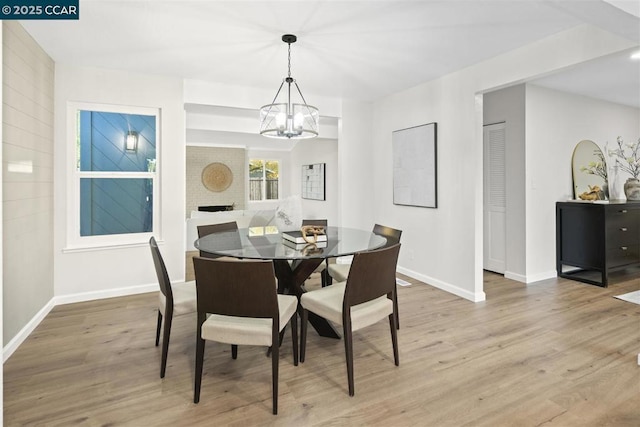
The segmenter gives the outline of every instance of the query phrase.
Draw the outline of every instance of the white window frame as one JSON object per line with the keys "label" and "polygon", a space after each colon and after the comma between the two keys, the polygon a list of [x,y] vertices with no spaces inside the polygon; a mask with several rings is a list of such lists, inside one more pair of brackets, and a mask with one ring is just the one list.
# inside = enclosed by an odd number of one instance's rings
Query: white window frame
{"label": "white window frame", "polygon": [[251,185],[250,182],[251,179],[250,174],[250,165],[251,161],[258,160],[263,161],[263,172],[262,193],[263,197],[266,197],[266,162],[278,162],[278,199],[268,199],[264,198],[259,200],[250,200],[251,195],[249,191],[249,203],[272,202],[281,200],[281,185],[282,179],[281,172],[282,160],[275,158],[266,158],[259,156],[254,156],[249,158],[247,165],[247,171],[249,182],[249,186]]}
{"label": "white window frame", "polygon": [[[67,102],[67,195],[67,241],[64,251],[69,252],[114,247],[146,245],[152,235],[161,240],[160,185],[160,172],[161,168],[160,149],[161,142],[160,137],[160,109],[156,108],[77,102]],[[103,172],[79,171],[77,165],[77,151],[76,142],[78,137],[77,114],[79,110],[115,113],[155,116],[156,122],[156,165],[155,172]],[[115,178],[125,178],[152,179],[153,195],[152,232],[88,236],[80,236],[80,179],[85,178]]]}

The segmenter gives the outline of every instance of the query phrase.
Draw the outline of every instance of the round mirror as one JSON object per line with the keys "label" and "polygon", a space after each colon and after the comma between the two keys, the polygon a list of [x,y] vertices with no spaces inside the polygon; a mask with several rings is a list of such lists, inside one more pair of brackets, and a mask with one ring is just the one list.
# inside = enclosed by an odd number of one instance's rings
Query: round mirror
{"label": "round mirror", "polygon": [[583,140],[578,143],[574,150],[572,158],[572,165],[573,185],[574,199],[589,200],[603,200],[608,199],[607,178],[607,167],[604,155],[596,143],[589,140]]}

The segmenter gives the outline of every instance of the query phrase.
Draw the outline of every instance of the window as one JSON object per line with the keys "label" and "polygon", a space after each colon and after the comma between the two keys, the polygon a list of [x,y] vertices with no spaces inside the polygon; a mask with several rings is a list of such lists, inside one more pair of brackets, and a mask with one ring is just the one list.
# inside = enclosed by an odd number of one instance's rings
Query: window
{"label": "window", "polygon": [[249,201],[272,200],[277,200],[279,192],[279,162],[274,160],[269,160],[251,159],[249,162]]}
{"label": "window", "polygon": [[88,105],[77,105],[70,107],[70,115],[73,119],[74,154],[73,159],[73,195],[70,207],[72,214],[68,216],[72,222],[69,226],[71,246],[107,245],[145,242],[153,231],[157,231],[158,182],[157,175],[158,112],[154,109]]}

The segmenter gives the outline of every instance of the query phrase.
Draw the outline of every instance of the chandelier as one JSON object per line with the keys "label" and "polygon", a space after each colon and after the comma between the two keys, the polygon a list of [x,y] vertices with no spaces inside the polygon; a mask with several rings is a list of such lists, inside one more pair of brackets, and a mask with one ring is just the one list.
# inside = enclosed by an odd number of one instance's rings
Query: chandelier
{"label": "chandelier", "polygon": [[[319,113],[317,108],[307,104],[297,83],[291,76],[291,44],[296,42],[298,38],[294,35],[286,34],[282,36],[282,41],[288,44],[288,75],[283,80],[271,104],[265,105],[260,108],[260,134],[268,137],[275,138],[297,139],[312,138],[318,136],[318,129]],[[292,84],[294,84],[301,101],[297,103],[292,102]],[[280,94],[286,82],[286,102],[278,102],[278,97]]]}

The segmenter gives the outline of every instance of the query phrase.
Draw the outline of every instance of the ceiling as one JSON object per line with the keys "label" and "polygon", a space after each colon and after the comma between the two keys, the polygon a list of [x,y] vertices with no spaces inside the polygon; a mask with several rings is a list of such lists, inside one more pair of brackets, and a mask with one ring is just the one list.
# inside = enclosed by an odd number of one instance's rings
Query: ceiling
{"label": "ceiling", "polygon": [[[86,0],[80,2],[80,21],[21,21],[23,26],[56,62],[172,76],[260,88],[273,88],[274,93],[286,73],[287,47],[280,39],[283,33],[296,33],[299,41],[292,46],[292,74],[309,100],[315,94],[370,101],[408,88],[584,23],[595,25],[640,43],[640,21],[633,10],[638,1],[558,0],[537,1],[531,0],[418,1],[392,0],[348,1],[189,1]],[[574,74],[565,79],[550,76],[539,83],[554,86],[569,85],[575,92],[594,85],[590,79],[615,70],[620,92],[635,92],[635,103],[640,109],[640,61],[632,62],[627,59],[607,65],[591,65],[583,70],[566,70]]]}

